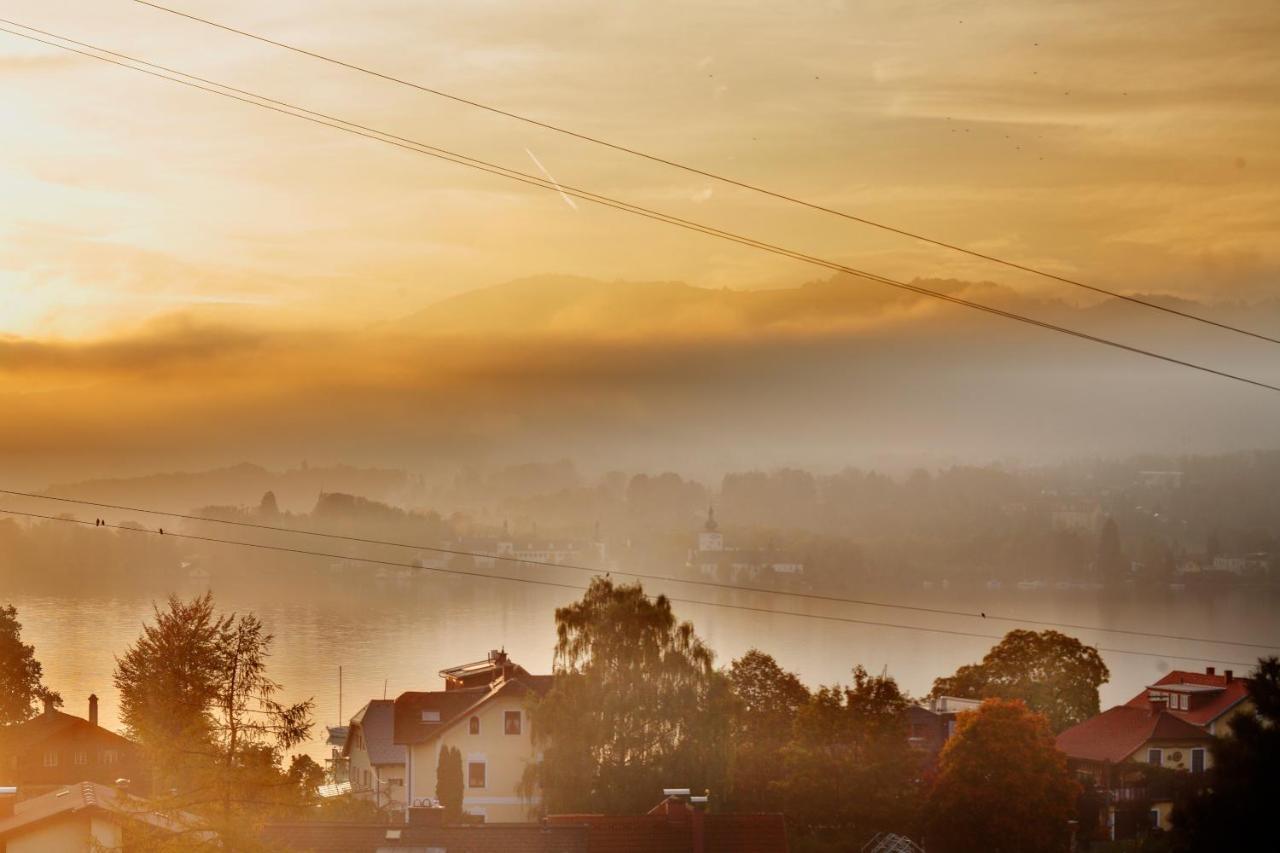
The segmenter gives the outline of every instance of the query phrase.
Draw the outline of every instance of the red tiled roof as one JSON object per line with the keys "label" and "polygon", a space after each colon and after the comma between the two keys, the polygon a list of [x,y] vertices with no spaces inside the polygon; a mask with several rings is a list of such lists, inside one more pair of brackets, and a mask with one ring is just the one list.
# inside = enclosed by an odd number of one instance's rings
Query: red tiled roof
{"label": "red tiled roof", "polygon": [[[91,782],[84,782],[72,785],[60,786],[57,790],[15,804],[13,815],[0,819],[0,847],[8,837],[64,816],[85,813],[104,812],[116,815],[123,820],[140,821],[171,831],[188,831],[197,824],[194,816],[184,812],[161,813],[148,810],[145,801],[111,787]],[[196,837],[203,838],[205,833],[195,833]]]}
{"label": "red tiled roof", "polygon": [[1157,714],[1147,709],[1128,706],[1116,706],[1060,733],[1056,740],[1058,748],[1074,759],[1104,762],[1120,762],[1150,742],[1175,741],[1196,741],[1211,742],[1214,738],[1202,729],[1164,710]]}
{"label": "red tiled roof", "polygon": [[29,753],[51,738],[79,729],[93,731],[96,735],[118,743],[119,748],[126,751],[135,747],[134,743],[122,736],[93,724],[86,719],[54,710],[47,710],[26,721],[0,727],[0,750],[11,755]]}
{"label": "red tiled roof", "polygon": [[[1154,687],[1184,685],[1222,688],[1221,692],[1206,698],[1199,698],[1198,706],[1186,711],[1171,709],[1167,712],[1198,726],[1205,726],[1217,719],[1248,696],[1249,679],[1233,677],[1229,680],[1225,675],[1174,670],[1168,673],[1155,683]],[[1148,697],[1149,689],[1145,689],[1126,704],[1129,708],[1151,709]]]}

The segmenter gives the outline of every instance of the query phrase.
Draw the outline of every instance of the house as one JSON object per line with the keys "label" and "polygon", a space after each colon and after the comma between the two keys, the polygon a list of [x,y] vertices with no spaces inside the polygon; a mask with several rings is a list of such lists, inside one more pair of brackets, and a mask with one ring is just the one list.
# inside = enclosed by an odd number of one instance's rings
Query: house
{"label": "house", "polygon": [[1069,766],[1106,797],[1100,818],[1105,822],[1107,836],[1114,840],[1132,837],[1141,823],[1168,831],[1171,826],[1173,791],[1168,775],[1152,774],[1151,769],[1201,774],[1212,765],[1211,747],[1214,737],[1205,729],[1166,709],[1157,701],[1147,707],[1117,706],[1063,731],[1056,739],[1057,747],[1067,755]]}
{"label": "house", "polygon": [[526,767],[536,759],[527,709],[530,698],[544,694],[551,688],[552,676],[533,676],[509,658],[505,651],[491,651],[487,659],[440,671],[446,687],[441,691],[404,693],[394,701],[393,743],[406,749],[404,801],[410,805],[431,804],[436,796],[436,771],[442,746],[458,747],[463,759],[464,811],[488,822],[523,822],[538,801],[536,794],[527,801],[518,791]]}
{"label": "house", "polygon": [[726,548],[713,508],[709,508],[703,530],[699,532],[697,547],[689,552],[688,565],[705,577],[733,582],[758,579],[762,576],[799,575],[804,572],[805,562],[798,555],[772,548],[760,549],[746,549]]}
{"label": "house", "polygon": [[120,850],[132,836],[184,832],[192,840],[191,849],[198,849],[205,835],[190,830],[196,824],[193,816],[147,810],[146,801],[130,795],[116,787],[90,782],[83,782],[56,788],[39,796],[19,801],[12,789],[0,789],[0,853],[97,853],[108,850]]}
{"label": "house", "polygon": [[1149,710],[1157,706],[1177,717],[1201,728],[1211,735],[1229,735],[1229,720],[1239,713],[1253,713],[1253,704],[1249,696],[1249,683],[1247,678],[1237,678],[1232,670],[1217,672],[1215,667],[1207,667],[1204,673],[1176,670],[1170,672],[1126,703],[1127,707]]}
{"label": "house", "polygon": [[407,803],[405,789],[406,747],[394,743],[395,700],[372,700],[351,718],[342,748],[342,756],[351,784],[351,792],[355,797],[372,801],[378,806],[402,810]]}
{"label": "house", "polygon": [[[596,567],[605,567],[606,551],[604,543],[597,538],[592,540],[524,538],[505,535],[501,537],[475,537],[446,542],[443,547],[446,552],[454,551],[469,555],[478,568],[495,568],[500,563],[515,561]],[[448,563],[437,555],[424,555],[418,560],[425,565]]]}
{"label": "house", "polygon": [[913,704],[906,709],[909,743],[913,749],[924,752],[930,762],[935,760],[948,739],[954,734],[958,715],[963,712],[977,710],[982,700],[944,696],[935,697],[918,704]]}
{"label": "house", "polygon": [[21,787],[27,792],[87,781],[110,785],[123,778],[144,786],[147,778],[142,766],[139,749],[133,742],[98,725],[98,698],[92,694],[88,699],[88,719],[60,712],[47,701],[43,712],[30,720],[0,728],[0,785]]}

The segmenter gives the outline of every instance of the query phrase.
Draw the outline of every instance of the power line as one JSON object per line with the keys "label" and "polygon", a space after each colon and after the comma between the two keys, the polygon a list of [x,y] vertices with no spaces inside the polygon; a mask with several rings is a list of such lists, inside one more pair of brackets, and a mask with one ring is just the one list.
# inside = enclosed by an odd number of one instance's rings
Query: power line
{"label": "power line", "polygon": [[[584,592],[586,587],[540,579],[488,574],[460,569],[437,568],[410,563],[367,557],[362,557],[186,533],[177,533],[103,522],[92,522],[64,516],[54,516],[0,507],[0,513],[48,521],[188,540],[229,545],[299,555],[344,560],[444,574],[504,581]],[[817,614],[738,604],[681,598],[662,594],[662,598],[675,603],[712,607],[764,614],[906,630],[999,641],[1003,636],[948,629],[892,623],[826,614]],[[1098,651],[1167,660],[1172,659],[1252,668],[1256,663],[1219,659],[1215,659],[1095,646]]]}
{"label": "power line", "polygon": [[[87,48],[87,51],[0,26],[0,31],[147,75],[547,190],[571,196],[607,207],[810,264],[1069,336],[1279,393],[1278,386],[905,282],[904,282],[582,189],[558,184],[536,176],[222,84],[143,60],[129,58],[124,62],[88,50],[125,58],[125,55],[2,18],[0,21]],[[128,62],[136,62],[149,67],[139,67]]]}
{"label": "power line", "polygon": [[1273,651],[1280,645],[1246,642],[1105,627],[1003,616],[980,612],[935,608],[811,593],[805,593],[654,574],[593,567],[457,549],[288,527],[241,520],[227,519],[58,496],[40,494],[0,488],[0,495],[5,495],[160,516],[198,522],[228,525],[277,533],[303,535],[342,541],[410,549],[450,555],[585,572],[597,575],[602,572],[640,579],[700,586],[728,591],[792,597],[832,603],[895,609],[937,615],[955,616],[1030,625],[1208,644],[1219,644]]}
{"label": "power line", "polygon": [[[1273,650],[1278,646],[1182,635],[1177,635],[994,615],[989,613],[932,608],[811,593],[804,593],[703,580],[609,569],[611,573],[635,578],[702,586],[729,591],[779,595],[836,603],[875,607],[1024,624],[1192,642],[1212,643]],[[363,537],[161,510],[5,489],[0,489],[0,494],[176,518],[197,522],[221,524],[288,534],[306,535],[336,540],[395,547],[459,556],[564,569],[599,574],[600,568],[404,542]]]}
{"label": "power line", "polygon": [[316,52],[249,31],[145,0],[133,0],[142,5],[247,38],[468,106],[716,181],[918,241],[1024,272],[1235,333],[1279,345],[1280,339],[1147,300],[1068,277],[1026,264],[975,250],[857,215],[657,155],[592,135],[501,108]]}

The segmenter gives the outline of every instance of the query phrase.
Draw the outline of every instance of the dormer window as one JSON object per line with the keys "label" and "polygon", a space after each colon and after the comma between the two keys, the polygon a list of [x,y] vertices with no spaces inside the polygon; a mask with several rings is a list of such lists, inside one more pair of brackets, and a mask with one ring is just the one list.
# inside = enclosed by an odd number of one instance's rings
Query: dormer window
{"label": "dormer window", "polygon": [[441,719],[440,710],[423,710],[421,713],[421,720],[425,723],[439,723]]}

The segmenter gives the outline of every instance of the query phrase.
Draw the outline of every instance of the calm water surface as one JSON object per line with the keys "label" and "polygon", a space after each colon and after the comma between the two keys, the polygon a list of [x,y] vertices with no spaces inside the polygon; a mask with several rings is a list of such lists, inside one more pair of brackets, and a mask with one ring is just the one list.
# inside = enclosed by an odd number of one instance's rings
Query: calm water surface
{"label": "calm water surface", "polygon": [[[265,593],[260,585],[228,580],[186,581],[179,594],[192,595],[211,587],[222,610],[256,611],[276,637],[270,673],[282,683],[286,700],[315,697],[317,723],[339,722],[338,667],[344,668],[342,714],[348,718],[368,699],[439,687],[439,669],[483,657],[489,649],[503,647],[532,672],[549,671],[554,641],[553,610],[576,597],[570,590],[453,578],[374,579],[364,573],[320,574],[304,588]],[[677,614],[690,619],[724,664],[754,646],[769,652],[811,685],[846,680],[854,663],[876,672],[886,668],[912,695],[927,693],[933,679],[981,657],[994,640],[727,609],[681,602]],[[1155,596],[1130,591],[1119,597],[1087,592],[937,591],[916,594],[866,593],[867,598],[1025,618],[1111,628],[1269,643],[1280,638],[1276,593],[1219,592],[1209,596],[1188,592]],[[118,596],[102,593],[76,595],[0,594],[19,609],[26,641],[35,645],[49,685],[63,694],[69,712],[84,715],[88,694],[101,696],[101,722],[112,729],[118,726],[118,700],[111,679],[116,656],[135,640],[155,601],[164,599],[169,588]],[[1217,658],[1219,669],[1255,659],[1260,650],[1078,630],[1068,632],[1109,649],[1134,649],[1158,653],[1160,658],[1104,653],[1113,678],[1102,690],[1103,708],[1122,702],[1170,668],[1201,668],[1206,664],[1178,656]],[[1008,622],[923,614],[908,611],[777,598],[774,606],[788,610],[999,636],[1016,625]],[[679,598],[768,606],[770,598],[749,593],[735,594],[669,584],[665,590]],[[328,753],[319,734],[304,750],[319,760]]]}

